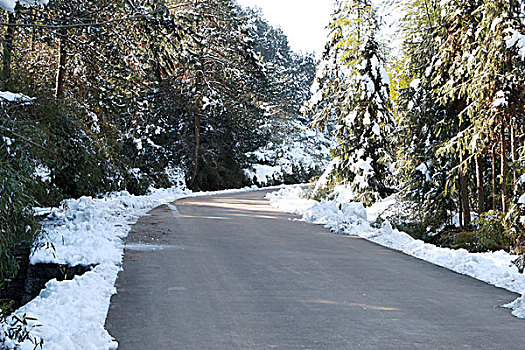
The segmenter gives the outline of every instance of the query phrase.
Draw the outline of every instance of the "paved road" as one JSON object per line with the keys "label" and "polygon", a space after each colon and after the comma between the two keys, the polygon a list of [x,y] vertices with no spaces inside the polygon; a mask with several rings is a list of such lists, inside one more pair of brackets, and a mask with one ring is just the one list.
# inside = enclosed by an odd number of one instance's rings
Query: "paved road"
{"label": "paved road", "polygon": [[515,299],[516,295],[357,238],[331,234],[320,226],[290,220],[293,216],[273,210],[263,198],[265,191],[181,200],[175,203],[178,214],[165,205],[156,209],[137,223],[130,235],[125,253],[124,268],[117,283],[118,294],[113,297],[106,326],[120,344],[120,349],[152,350],[161,349],[479,349],[525,349],[525,321],[512,317],[509,311],[498,306]]}

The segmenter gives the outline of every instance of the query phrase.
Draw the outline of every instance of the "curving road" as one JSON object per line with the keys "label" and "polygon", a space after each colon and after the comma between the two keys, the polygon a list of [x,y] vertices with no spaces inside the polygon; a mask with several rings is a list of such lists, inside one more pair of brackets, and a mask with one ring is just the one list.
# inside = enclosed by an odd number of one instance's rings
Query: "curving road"
{"label": "curving road", "polygon": [[123,267],[117,282],[118,295],[113,296],[106,326],[124,350],[189,349],[519,349],[525,348],[525,321],[512,317],[509,311],[498,306],[516,299],[516,295],[355,237],[336,235],[319,226],[291,220],[295,217],[270,208],[263,196],[268,192],[254,192],[187,199],[176,202],[174,206],[161,206],[139,220],[128,238]]}

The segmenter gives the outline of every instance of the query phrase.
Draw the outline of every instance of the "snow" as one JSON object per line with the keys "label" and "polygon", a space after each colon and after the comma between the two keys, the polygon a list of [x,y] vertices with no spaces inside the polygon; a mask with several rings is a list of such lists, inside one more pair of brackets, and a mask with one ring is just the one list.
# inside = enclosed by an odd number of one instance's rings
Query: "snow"
{"label": "snow", "polygon": [[49,0],[0,0],[0,8],[4,9],[4,10],[12,13],[15,9],[17,3],[25,7],[30,7],[36,5],[44,5],[48,4]]}
{"label": "snow", "polygon": [[402,47],[404,39],[401,28],[402,20],[404,18],[406,9],[399,1],[393,0],[373,0],[372,2],[376,10],[380,27],[380,41],[387,44],[390,51],[388,57],[401,57]]}
{"label": "snow", "polygon": [[246,176],[250,179],[255,179],[257,183],[262,184],[271,183],[271,182],[281,178],[282,170],[281,166],[273,166],[261,164],[254,164],[251,169],[245,169],[244,171]]}
{"label": "snow", "polygon": [[143,150],[143,144],[141,139],[137,138],[133,138],[133,142],[135,145],[137,150],[139,151]]}
{"label": "snow", "polygon": [[[7,91],[0,91],[0,98],[7,101],[12,102],[31,102],[35,99],[20,93],[15,93]],[[1,2],[5,0],[0,0],[0,8],[1,6]]]}
{"label": "snow", "polygon": [[51,170],[47,167],[41,164],[38,164],[35,168],[33,176],[43,182],[50,182],[51,180]]}
{"label": "snow", "polygon": [[[17,311],[17,314],[26,313],[37,318],[36,324],[40,326],[31,330],[32,335],[44,339],[44,349],[115,349],[117,345],[105,329],[104,325],[111,295],[115,293],[114,283],[120,268],[115,264],[101,264],[85,274],[72,280],[60,282],[53,280],[47,283],[45,288],[37,298]],[[28,350],[33,349],[33,345],[26,341],[21,347],[22,350]]]}
{"label": "snow", "polygon": [[524,185],[525,183],[525,175],[522,175],[518,180],[516,185]]}
{"label": "snow", "polygon": [[470,276],[493,285],[522,295],[519,299],[503,307],[511,308],[514,316],[525,319],[525,275],[519,273],[517,267],[512,264],[516,257],[504,251],[481,253],[471,253],[463,249],[456,250],[438,247],[413,238],[407,234],[392,228],[391,224],[386,220],[380,228],[375,228],[370,225],[379,215],[383,211],[395,202],[395,197],[390,197],[366,209],[367,219],[363,217],[361,205],[357,203],[341,203],[337,198],[331,201],[317,201],[307,198],[305,190],[300,187],[288,187],[267,196],[271,205],[284,211],[300,215],[304,221],[320,224],[337,233],[359,236],[373,242],[449,269],[458,273]]}
{"label": "snow", "polygon": [[[298,182],[308,181],[307,174],[314,173],[326,167],[330,158],[330,148],[333,144],[333,141],[326,137],[323,133],[312,130],[298,121],[287,123],[285,128],[288,132],[279,143],[275,143],[271,142],[255,151],[247,153],[248,158],[252,160],[252,165],[244,170],[246,177],[251,180],[255,180],[256,184],[265,186],[285,182],[286,178],[293,178]],[[303,172],[305,175],[298,175]]]}
{"label": "snow", "polygon": [[410,87],[415,90],[417,91],[419,88],[421,84],[421,79],[413,79],[410,84]]}
{"label": "snow", "polygon": [[4,136],[3,135],[2,139],[5,144],[6,144],[7,148],[7,152],[10,156],[12,154],[11,149],[12,143],[13,145],[14,140],[8,137]]}
{"label": "snow", "polygon": [[380,126],[376,123],[374,123],[374,125],[372,129],[372,130],[376,136],[380,136],[381,132]]}
{"label": "snow", "polygon": [[183,187],[186,182],[185,179],[185,175],[183,170],[177,167],[169,167],[165,169],[165,172],[168,177],[168,179],[172,185],[176,186]]}
{"label": "snow", "polygon": [[358,157],[357,161],[352,164],[352,167],[355,172],[360,172],[358,171],[362,170],[364,174],[368,174],[369,175],[373,174],[373,168],[371,164],[373,160],[369,157],[365,160],[362,159],[362,149],[360,149],[358,155],[359,159]]}
{"label": "snow", "polygon": [[416,171],[418,171],[424,175],[426,179],[427,182],[430,182],[431,180],[430,172],[427,165],[428,164],[422,163],[416,168]]}
{"label": "snow", "polygon": [[[126,192],[113,193],[100,198],[83,197],[77,200],[68,200],[59,208],[35,208],[39,214],[49,213],[48,219],[43,223],[43,235],[35,245],[31,259],[31,264],[42,263],[95,266],[92,270],[71,280],[59,282],[55,280],[50,280],[38,297],[15,312],[16,317],[21,317],[25,314],[37,320],[29,320],[29,329],[33,337],[44,340],[44,349],[62,350],[85,349],[115,349],[117,344],[104,328],[105,319],[109,308],[111,296],[116,292],[115,284],[122,262],[124,245],[122,241],[138,218],[145,215],[152,209],[160,205],[169,203],[184,197],[194,197],[222,193],[231,193],[258,190],[257,187],[217,192],[193,193],[180,187],[175,187],[170,189],[152,190],[148,196],[133,196]],[[12,341],[4,339],[4,333],[0,332],[0,344],[5,343],[8,348],[12,349],[16,346]],[[23,350],[33,349],[34,345],[27,340],[18,347]],[[5,325],[1,325],[0,330],[4,329]]]}
{"label": "snow", "polygon": [[507,38],[506,36],[506,42],[507,48],[510,48],[515,46],[518,51],[518,53],[522,60],[525,60],[525,35],[520,33],[519,32],[514,30],[511,30],[507,33],[510,34]]}
{"label": "snow", "polygon": [[503,91],[498,91],[496,94],[496,99],[493,101],[492,106],[493,108],[504,107],[507,105],[507,101],[505,92]]}
{"label": "snow", "polygon": [[376,203],[372,206],[366,209],[368,221],[372,222],[376,221],[381,214],[390,207],[397,203],[397,198],[395,194],[394,194]]}
{"label": "snow", "polygon": [[316,185],[314,191],[316,193],[322,188],[326,186],[327,185],[329,180],[332,173],[340,163],[341,161],[339,157],[334,157],[329,163],[326,168],[324,172],[316,183]]}

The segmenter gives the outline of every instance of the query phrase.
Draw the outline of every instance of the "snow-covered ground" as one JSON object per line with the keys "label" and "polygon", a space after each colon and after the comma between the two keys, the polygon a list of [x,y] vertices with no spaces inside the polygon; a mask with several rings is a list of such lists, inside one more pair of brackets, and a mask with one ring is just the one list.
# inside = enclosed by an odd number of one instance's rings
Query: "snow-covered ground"
{"label": "snow-covered ground", "polygon": [[6,11],[13,13],[17,4],[18,3],[23,6],[25,7],[29,7],[37,5],[45,5],[47,4],[49,0],[0,0],[0,8],[4,9]]}
{"label": "snow-covered ground", "polygon": [[[116,292],[115,284],[122,261],[124,247],[122,241],[138,218],[160,205],[173,202],[179,198],[258,190],[253,187],[239,190],[197,193],[178,188],[154,190],[147,196],[133,196],[126,192],[115,193],[99,199],[86,197],[66,201],[62,207],[39,211],[51,213],[44,224],[44,234],[31,258],[32,264],[45,262],[74,265],[97,265],[92,270],[69,281],[50,281],[38,297],[15,312],[18,317],[26,315],[37,320],[28,322],[32,337],[44,340],[44,349],[115,349],[118,345],[104,328],[111,297]],[[324,225],[336,232],[361,236],[369,240],[450,269],[521,294],[525,291],[525,275],[519,274],[515,266],[511,266],[511,262],[515,257],[503,252],[473,254],[466,251],[441,248],[413,239],[408,235],[393,229],[387,221],[379,230],[370,225],[382,211],[395,201],[394,196],[366,210],[360,203],[350,202],[351,194],[341,191],[336,200],[320,202],[305,198],[305,191],[299,186],[272,187],[280,191],[267,195],[272,205],[285,211],[302,215],[304,220]],[[508,306],[517,317],[525,318],[525,299],[523,296]],[[34,345],[29,341],[17,345],[23,350],[33,349]],[[18,344],[4,339],[6,348],[13,348]]]}
{"label": "snow-covered ground", "polygon": [[[37,320],[29,322],[29,331],[34,338],[44,340],[44,349],[66,350],[78,349],[89,350],[115,349],[118,345],[104,328],[111,297],[116,291],[115,284],[122,262],[124,246],[121,239],[126,237],[133,224],[152,209],[160,205],[172,202],[180,198],[202,196],[221,193],[245,192],[258,189],[254,187],[238,190],[195,193],[179,188],[152,190],[150,194],[145,196],[133,196],[126,192],[114,193],[100,199],[85,197],[75,200],[67,200],[61,208],[47,209],[38,209],[39,214],[49,213],[48,219],[44,223],[43,228],[44,234],[37,244],[31,257],[31,263],[49,263],[92,266],[97,266],[83,275],[68,281],[50,280],[37,298],[15,312],[15,316],[22,318],[24,315]],[[8,339],[3,339],[2,330],[5,325],[0,325],[0,344],[10,349],[18,345],[21,350],[32,350],[34,346],[29,340],[19,345]]]}
{"label": "snow-covered ground", "polygon": [[456,250],[438,247],[413,238],[407,234],[392,228],[388,221],[384,222],[381,228],[375,228],[370,225],[387,206],[395,201],[394,197],[389,197],[384,201],[365,209],[362,204],[343,200],[352,196],[341,191],[339,197],[332,201],[317,201],[307,198],[305,190],[300,187],[296,186],[282,189],[267,196],[270,201],[271,205],[284,211],[301,215],[304,221],[323,225],[337,233],[360,236],[368,240],[449,269],[462,274],[470,276],[488,283],[522,295],[518,300],[504,306],[513,310],[512,314],[520,318],[525,318],[525,275],[519,273],[518,268],[511,263],[517,257],[502,251],[486,253],[470,253],[464,249]]}

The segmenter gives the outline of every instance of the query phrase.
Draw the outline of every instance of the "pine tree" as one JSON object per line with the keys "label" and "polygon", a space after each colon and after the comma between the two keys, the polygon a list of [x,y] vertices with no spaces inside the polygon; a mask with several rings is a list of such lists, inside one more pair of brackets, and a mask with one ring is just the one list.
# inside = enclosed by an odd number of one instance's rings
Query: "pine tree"
{"label": "pine tree", "polygon": [[438,154],[440,147],[456,134],[456,123],[450,123],[448,109],[437,101],[435,92],[441,87],[442,82],[435,79],[440,68],[435,66],[438,59],[439,44],[435,39],[435,30],[442,27],[441,9],[437,0],[412,0],[407,5],[407,13],[403,21],[403,33],[406,38],[403,47],[404,60],[396,77],[399,86],[396,96],[397,142],[398,146],[396,166],[401,194],[410,203],[414,203],[410,219],[420,221],[420,235],[426,234],[427,229],[437,230],[448,219],[456,206],[453,194],[447,187],[453,170],[457,163],[448,156]]}
{"label": "pine tree", "polygon": [[357,200],[369,205],[391,193],[389,186],[389,165],[392,159],[388,147],[388,139],[393,123],[389,98],[389,79],[383,67],[384,62],[380,43],[377,40],[378,26],[375,11],[369,1],[348,1],[343,3],[339,2],[331,24],[331,40],[328,44],[323,58],[325,62],[318,80],[319,92],[324,98],[317,104],[313,103],[311,108],[314,114],[314,125],[323,126],[331,119],[335,120],[335,135],[339,143],[333,150],[334,165],[328,184],[329,188],[339,184],[347,185],[354,193]]}

